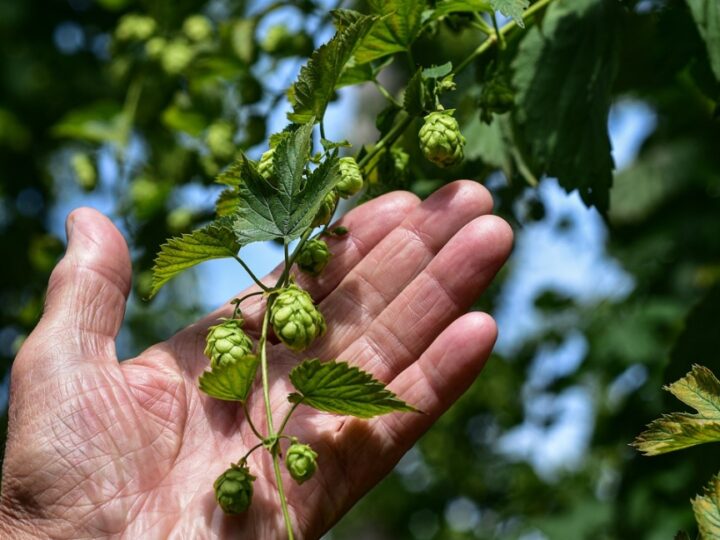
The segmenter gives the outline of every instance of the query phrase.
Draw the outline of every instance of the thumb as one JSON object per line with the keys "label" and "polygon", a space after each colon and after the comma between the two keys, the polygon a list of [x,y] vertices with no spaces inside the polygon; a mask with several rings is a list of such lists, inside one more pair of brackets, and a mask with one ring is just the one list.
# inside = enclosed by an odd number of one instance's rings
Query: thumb
{"label": "thumb", "polygon": [[131,278],[131,265],[127,244],[119,231],[106,216],[90,208],[81,208],[72,212],[67,218],[66,227],[68,242],[66,253],[53,271],[50,277],[43,316],[39,324],[26,341],[15,363],[31,362],[34,369],[60,369],[81,361],[99,362],[116,361],[115,340],[123,319]]}

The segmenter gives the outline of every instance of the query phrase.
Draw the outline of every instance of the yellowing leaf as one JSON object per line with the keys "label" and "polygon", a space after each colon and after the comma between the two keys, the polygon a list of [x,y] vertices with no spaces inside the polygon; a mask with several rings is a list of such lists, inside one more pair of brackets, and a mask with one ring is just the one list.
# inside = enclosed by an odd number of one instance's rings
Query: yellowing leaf
{"label": "yellowing leaf", "polygon": [[633,445],[646,455],[657,455],[708,442],[720,442],[720,382],[710,370],[702,366],[694,365],[689,374],[665,388],[684,403],[694,408],[698,414],[682,413],[674,413],[665,415],[649,424],[648,429],[639,435]]}
{"label": "yellowing leaf", "polygon": [[692,500],[692,506],[699,529],[701,537],[705,540],[720,539],[720,475],[716,475],[705,489],[704,493]]}

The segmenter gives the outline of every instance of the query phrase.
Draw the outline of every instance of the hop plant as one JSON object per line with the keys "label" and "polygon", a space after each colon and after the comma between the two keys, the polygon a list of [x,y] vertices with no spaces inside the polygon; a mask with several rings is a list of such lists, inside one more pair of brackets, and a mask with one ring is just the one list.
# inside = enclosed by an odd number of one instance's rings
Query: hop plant
{"label": "hop plant", "polygon": [[115,37],[120,41],[144,41],[151,37],[155,31],[156,27],[156,23],[154,19],[148,16],[130,13],[121,18],[115,30]]}
{"label": "hop plant", "polygon": [[299,56],[307,56],[311,54],[314,48],[313,40],[306,32],[292,32],[285,24],[280,24],[269,27],[266,35],[261,44],[261,48],[267,53],[276,57]]}
{"label": "hop plant", "polygon": [[274,147],[263,153],[258,164],[257,169],[259,174],[267,181],[271,181],[273,174],[273,158],[275,151]]}
{"label": "hop plant", "polygon": [[149,58],[156,60],[161,59],[164,50],[167,45],[167,39],[160,37],[152,37],[145,45],[145,51]]}
{"label": "hop plant", "polygon": [[293,442],[288,449],[286,456],[286,466],[291,476],[298,484],[302,484],[313,476],[317,469],[317,454],[309,445],[297,443],[297,439],[293,438]]}
{"label": "hop plant", "polygon": [[424,123],[419,132],[420,147],[426,159],[441,167],[448,167],[456,164],[464,158],[463,147],[466,141],[460,131],[458,123],[453,114],[454,110],[434,111],[426,116]]}
{"label": "hop plant", "polygon": [[326,195],[311,225],[313,227],[324,225],[328,223],[332,217],[338,200],[338,196],[336,191],[332,191]]}
{"label": "hop plant", "polygon": [[191,40],[195,42],[202,42],[207,40],[211,37],[213,29],[212,24],[208,18],[202,15],[192,15],[185,20],[182,28],[185,35]]}
{"label": "hop plant", "polygon": [[235,150],[233,139],[234,131],[232,124],[226,121],[221,120],[211,124],[207,131],[206,138],[206,142],[213,155],[220,159],[227,159],[231,158]]}
{"label": "hop plant", "polygon": [[340,181],[336,184],[335,188],[340,197],[347,198],[357,193],[363,186],[363,177],[357,162],[354,157],[344,157],[339,160]]}
{"label": "hop plant", "polygon": [[299,268],[306,273],[313,275],[319,275],[327,265],[331,257],[331,254],[325,241],[317,239],[311,239],[305,244],[300,252],[296,261]]}
{"label": "hop plant", "polygon": [[171,75],[176,75],[183,71],[192,61],[196,51],[183,39],[174,39],[166,45],[162,52],[161,63],[164,70]]}
{"label": "hop plant", "polygon": [[251,475],[245,463],[238,465],[234,464],[217,478],[213,485],[216,499],[219,505],[226,514],[240,514],[246,511],[249,507],[251,503],[253,495],[253,484],[255,477]]}
{"label": "hop plant", "polygon": [[483,86],[482,92],[478,103],[482,120],[487,123],[491,122],[494,114],[502,114],[510,111],[514,106],[514,92],[511,86],[501,78],[495,78]]}
{"label": "hop plant", "polygon": [[226,365],[240,360],[253,351],[253,342],[245,333],[242,329],[243,321],[239,319],[227,319],[217,325],[210,327],[207,335],[204,353],[210,360],[212,367]]}
{"label": "hop plant", "polygon": [[287,347],[295,351],[305,350],[316,338],[322,336],[326,330],[325,319],[315,306],[309,294],[292,283],[280,292],[272,305],[270,316],[270,321],[277,336]]}

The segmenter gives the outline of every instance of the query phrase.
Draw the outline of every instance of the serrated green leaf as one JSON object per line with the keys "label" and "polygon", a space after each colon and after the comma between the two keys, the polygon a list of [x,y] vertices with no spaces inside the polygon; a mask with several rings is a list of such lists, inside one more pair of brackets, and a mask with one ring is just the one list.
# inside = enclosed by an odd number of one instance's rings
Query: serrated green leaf
{"label": "serrated green leaf", "polygon": [[239,186],[242,182],[242,160],[236,160],[216,176],[215,181],[217,183],[229,186]]}
{"label": "serrated green leaf", "polygon": [[321,205],[323,198],[333,189],[339,175],[338,160],[335,156],[329,157],[304,180],[304,171],[310,157],[313,124],[311,120],[281,141],[277,147],[273,158],[274,174],[277,184],[271,184],[259,175],[253,163],[243,157],[243,184],[238,187],[240,202],[233,218],[233,227],[237,240],[243,245],[251,242],[278,239],[292,240],[300,236],[311,224]]}
{"label": "serrated green leaf", "polygon": [[432,18],[435,19],[443,17],[453,13],[474,12],[488,12],[493,11],[489,0],[443,0],[438,2],[433,14]]}
{"label": "serrated green leaf", "polygon": [[711,66],[716,78],[720,81],[720,3],[716,0],[687,0],[688,5],[698,28],[700,34],[706,44]]}
{"label": "serrated green leaf", "polygon": [[599,2],[595,0],[577,0],[572,2],[556,2],[550,5],[544,17],[542,28],[535,26],[525,34],[513,64],[514,73],[513,84],[516,90],[515,133],[520,147],[527,149],[526,156],[537,177],[543,174],[556,177],[567,191],[578,190],[584,202],[595,207],[602,213],[607,213],[613,166],[607,124],[618,53],[618,33],[614,28],[619,19],[616,2]]}
{"label": "serrated green leaf", "polygon": [[313,118],[320,121],[323,117],[326,107],[333,95],[337,83],[347,63],[352,56],[361,40],[365,37],[372,27],[374,21],[373,17],[363,16],[343,30],[338,32],[331,40],[314,51],[306,65],[301,68],[298,79],[292,87],[294,99],[293,112],[287,115],[290,121],[298,123],[305,123]]}
{"label": "serrated green leaf", "polygon": [[416,38],[422,26],[422,14],[427,6],[426,0],[369,0],[370,7],[373,13],[380,16],[373,26],[369,34],[365,37],[355,53],[355,59],[360,64],[368,62],[399,52],[407,51]]}
{"label": "serrated green leaf", "polygon": [[240,202],[240,197],[237,189],[226,189],[220,193],[215,205],[216,214],[219,218],[233,214],[239,206]]}
{"label": "serrated green leaf", "polygon": [[185,234],[179,237],[169,239],[167,243],[162,245],[155,260],[155,264],[152,270],[152,283],[150,297],[154,296],[165,283],[182,272],[196,265],[209,260],[220,258],[235,257],[241,246],[235,236],[227,218],[223,218],[191,233]]}
{"label": "serrated green leaf", "polygon": [[702,539],[707,540],[720,538],[720,475],[716,475],[705,489],[704,493],[692,500],[692,506]]}
{"label": "serrated green leaf", "polygon": [[695,364],[686,376],[665,388],[681,401],[695,409],[698,414],[682,413],[674,413],[666,415],[652,422],[644,432],[639,435],[633,445],[646,455],[657,455],[682,449],[707,442],[720,442],[720,382],[710,370]]}
{"label": "serrated green leaf", "polygon": [[245,402],[254,381],[259,363],[259,357],[255,355],[247,355],[238,361],[217,366],[203,373],[199,379],[199,388],[205,393],[215,398],[227,401],[234,401]]}
{"label": "serrated green leaf", "polygon": [[365,372],[344,362],[333,361],[322,363],[317,359],[304,360],[289,373],[290,380],[298,392],[289,395],[289,400],[294,403],[299,401],[321,411],[364,418],[368,418],[396,411],[412,412],[416,410],[398,398],[381,383]]}
{"label": "serrated green leaf", "polygon": [[498,11],[504,15],[513,19],[519,27],[524,27],[523,16],[524,10],[528,8],[530,4],[529,0],[490,0],[491,7],[496,11]]}
{"label": "serrated green leaf", "polygon": [[337,31],[341,31],[367,16],[358,11],[350,9],[334,9],[330,11],[330,13]]}

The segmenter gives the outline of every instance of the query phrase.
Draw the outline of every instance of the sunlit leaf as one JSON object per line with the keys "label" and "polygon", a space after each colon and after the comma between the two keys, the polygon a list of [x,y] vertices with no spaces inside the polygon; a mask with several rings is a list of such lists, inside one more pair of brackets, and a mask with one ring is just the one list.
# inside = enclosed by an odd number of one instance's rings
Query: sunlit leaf
{"label": "sunlit leaf", "polygon": [[298,392],[289,395],[290,402],[301,402],[321,411],[364,418],[368,418],[396,411],[413,412],[414,408],[399,399],[380,382],[367,373],[346,363],[333,361],[322,363],[317,359],[304,361],[293,369],[289,376],[292,383]]}
{"label": "sunlit leaf", "polygon": [[358,63],[364,63],[396,53],[408,50],[420,31],[422,22],[421,17],[428,4],[423,0],[369,0],[370,7],[373,13],[380,16],[373,26],[369,34],[365,37],[355,53],[355,58]]}
{"label": "sunlit leaf", "polygon": [[179,237],[169,239],[167,243],[162,245],[160,251],[156,257],[153,269],[151,296],[155,295],[164,284],[180,273],[196,265],[206,261],[219,258],[234,257],[242,246],[237,242],[229,221],[225,219],[220,219],[205,227]]}
{"label": "sunlit leaf", "polygon": [[720,475],[716,475],[705,489],[703,494],[696,497],[692,502],[692,506],[699,529],[702,538],[707,540],[720,538]]}
{"label": "sunlit leaf", "polygon": [[708,442],[720,442],[720,382],[710,370],[695,364],[686,376],[666,387],[679,400],[695,409],[698,413],[674,413],[665,415],[649,424],[647,430],[640,434],[633,445],[646,455],[656,455],[674,451]]}
{"label": "sunlit leaf", "polygon": [[199,379],[199,388],[205,393],[215,398],[223,400],[245,402],[254,381],[259,363],[259,357],[255,355],[247,355],[233,363],[228,363],[214,367],[210,370],[203,373]]}
{"label": "sunlit leaf", "polygon": [[498,11],[504,15],[513,19],[519,27],[524,27],[523,16],[524,10],[528,8],[530,4],[529,0],[490,0],[491,7],[495,10]]}

